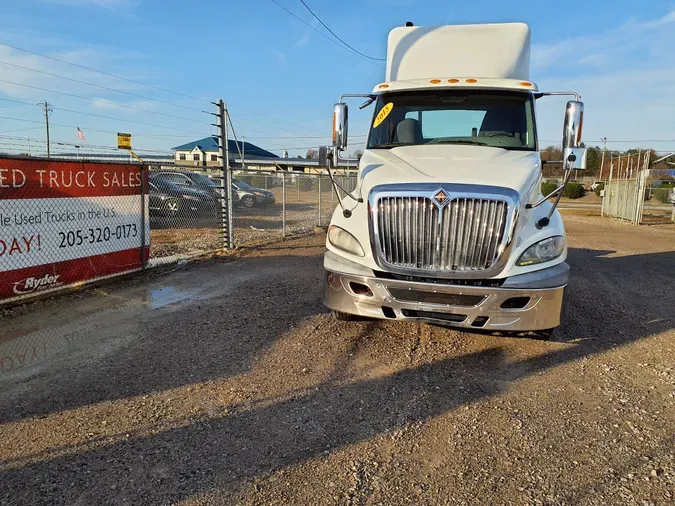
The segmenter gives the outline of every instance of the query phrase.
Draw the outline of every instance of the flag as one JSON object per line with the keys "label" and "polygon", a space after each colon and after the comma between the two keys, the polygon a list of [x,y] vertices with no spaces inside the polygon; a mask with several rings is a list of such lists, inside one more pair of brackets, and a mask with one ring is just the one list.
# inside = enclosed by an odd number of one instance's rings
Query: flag
{"label": "flag", "polygon": [[79,139],[84,140],[85,140],[85,137],[83,133],[79,127],[77,127],[77,132],[76,134]]}

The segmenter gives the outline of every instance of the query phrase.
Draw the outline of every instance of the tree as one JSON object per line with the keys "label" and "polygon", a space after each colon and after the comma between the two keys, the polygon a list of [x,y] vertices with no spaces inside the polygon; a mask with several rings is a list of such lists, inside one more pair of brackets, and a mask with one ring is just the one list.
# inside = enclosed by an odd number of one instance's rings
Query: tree
{"label": "tree", "polygon": [[307,150],[305,158],[308,159],[318,159],[318,150],[313,148]]}
{"label": "tree", "polygon": [[360,160],[363,154],[363,151],[359,149],[358,149],[354,151],[352,157]]}

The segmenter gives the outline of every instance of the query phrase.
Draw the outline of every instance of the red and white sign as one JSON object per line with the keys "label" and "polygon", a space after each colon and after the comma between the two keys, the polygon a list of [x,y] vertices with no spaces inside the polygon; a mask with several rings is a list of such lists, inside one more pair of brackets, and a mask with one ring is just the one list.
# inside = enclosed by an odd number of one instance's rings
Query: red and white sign
{"label": "red and white sign", "polygon": [[18,297],[53,289],[70,284],[137,270],[142,267],[142,254],[149,246],[149,224],[147,204],[143,207],[142,190],[142,171],[140,165],[51,161],[36,159],[0,159],[0,299]]}

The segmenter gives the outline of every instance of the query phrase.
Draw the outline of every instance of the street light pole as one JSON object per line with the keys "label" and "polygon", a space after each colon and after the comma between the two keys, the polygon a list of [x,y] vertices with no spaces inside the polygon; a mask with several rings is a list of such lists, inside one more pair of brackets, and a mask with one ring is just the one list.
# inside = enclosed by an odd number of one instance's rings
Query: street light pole
{"label": "street light pole", "polygon": [[598,180],[602,181],[602,175],[603,171],[606,148],[607,139],[608,138],[604,137],[601,139],[603,142],[603,149],[601,161],[601,165],[600,172]]}

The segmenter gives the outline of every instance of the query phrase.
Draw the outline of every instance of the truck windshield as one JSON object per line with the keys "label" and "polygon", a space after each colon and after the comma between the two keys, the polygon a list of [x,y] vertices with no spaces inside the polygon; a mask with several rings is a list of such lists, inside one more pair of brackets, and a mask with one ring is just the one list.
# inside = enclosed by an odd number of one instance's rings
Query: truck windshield
{"label": "truck windshield", "polygon": [[460,144],[495,147],[511,150],[536,150],[536,137],[532,97],[528,93],[488,90],[436,90],[432,92],[418,91],[382,94],[378,97],[368,144],[368,149],[386,149],[400,146],[430,144]]}

